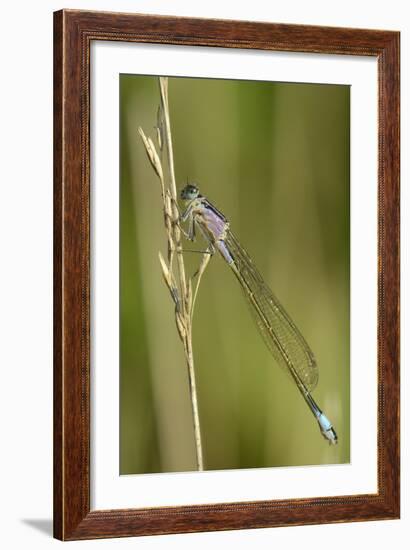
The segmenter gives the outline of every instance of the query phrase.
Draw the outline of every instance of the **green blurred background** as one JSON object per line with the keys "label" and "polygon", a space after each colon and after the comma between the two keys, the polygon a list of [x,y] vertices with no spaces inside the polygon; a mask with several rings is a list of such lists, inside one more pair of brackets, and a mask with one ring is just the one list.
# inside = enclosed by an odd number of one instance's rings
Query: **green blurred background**
{"label": "green blurred background", "polygon": [[[169,97],[177,182],[180,189],[188,178],[230,219],[232,229],[311,346],[319,364],[319,383],[313,395],[334,424],[339,437],[339,445],[330,447],[321,436],[317,424],[295,386],[276,365],[255,328],[236,278],[218,255],[212,259],[202,281],[195,314],[193,340],[205,469],[225,469],[338,463],[350,461],[349,340],[349,265],[350,253],[349,176],[350,90],[348,86],[179,78],[169,78]],[[120,75],[120,474],[195,470],[195,452],[187,373],[181,344],[175,328],[173,306],[162,278],[158,260],[159,249],[165,256],[166,246],[159,182],[150,165],[137,131],[139,125],[154,139],[159,90],[157,77]],[[185,254],[191,272],[195,271],[200,255]]]}

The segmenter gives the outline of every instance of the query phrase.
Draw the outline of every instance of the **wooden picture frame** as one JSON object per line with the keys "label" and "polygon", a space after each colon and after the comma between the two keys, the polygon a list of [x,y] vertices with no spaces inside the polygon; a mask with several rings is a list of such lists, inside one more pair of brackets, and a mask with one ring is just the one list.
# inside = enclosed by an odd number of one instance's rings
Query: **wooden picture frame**
{"label": "wooden picture frame", "polygon": [[[399,87],[399,32],[386,31],[152,16],[144,15],[64,10],[54,13],[54,537],[64,540],[251,528],[398,518],[400,509],[399,404]],[[89,132],[90,110],[90,46],[93,40],[157,43],[165,44],[365,56],[377,57],[378,67],[379,154],[378,166],[378,492],[374,494],[263,501],[136,509],[90,510],[90,139]]]}

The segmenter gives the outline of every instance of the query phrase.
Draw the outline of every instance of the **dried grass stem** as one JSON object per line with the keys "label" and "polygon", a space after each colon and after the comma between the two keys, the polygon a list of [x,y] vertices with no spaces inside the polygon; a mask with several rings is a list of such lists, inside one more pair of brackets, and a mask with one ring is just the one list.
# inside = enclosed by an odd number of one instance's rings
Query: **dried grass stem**
{"label": "dried grass stem", "polygon": [[[168,288],[175,306],[175,319],[177,331],[182,342],[188,371],[189,387],[192,410],[196,455],[197,468],[200,472],[204,469],[201,434],[194,364],[194,358],[192,342],[192,318],[199,285],[203,274],[209,261],[209,254],[204,254],[199,268],[196,275],[198,275],[194,293],[192,289],[192,278],[187,278],[181,238],[182,234],[179,224],[179,213],[177,205],[177,193],[175,177],[172,139],[168,99],[168,79],[160,76],[159,81],[161,100],[157,118],[157,137],[160,153],[165,148],[167,165],[167,177],[164,176],[164,166],[151,138],[147,137],[141,128],[138,129],[150,162],[161,183],[161,193],[163,202],[164,222],[167,237],[168,249],[167,262],[159,251],[159,259],[164,281]],[[177,259],[175,271],[173,261],[175,251]]]}

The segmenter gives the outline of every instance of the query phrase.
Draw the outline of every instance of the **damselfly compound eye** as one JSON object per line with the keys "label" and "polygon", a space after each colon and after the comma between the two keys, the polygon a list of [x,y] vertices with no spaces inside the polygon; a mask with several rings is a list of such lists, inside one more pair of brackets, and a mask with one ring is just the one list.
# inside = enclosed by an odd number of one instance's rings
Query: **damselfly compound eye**
{"label": "damselfly compound eye", "polygon": [[182,190],[180,195],[182,199],[187,200],[192,200],[196,198],[199,194],[199,191],[195,184],[187,184]]}

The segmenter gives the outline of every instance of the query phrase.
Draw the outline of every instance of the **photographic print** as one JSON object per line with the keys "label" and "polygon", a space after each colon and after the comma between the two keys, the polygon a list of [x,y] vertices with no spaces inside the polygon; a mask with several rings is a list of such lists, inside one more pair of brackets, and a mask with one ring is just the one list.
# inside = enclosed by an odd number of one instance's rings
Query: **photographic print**
{"label": "photographic print", "polygon": [[350,87],[342,85],[146,76],[121,73],[120,80],[120,474],[137,474],[335,464],[350,462],[350,283]]}
{"label": "photographic print", "polygon": [[60,10],[54,16],[54,537],[66,540],[395,519],[400,517],[399,229],[400,209],[400,33],[391,31],[68,10]]}

